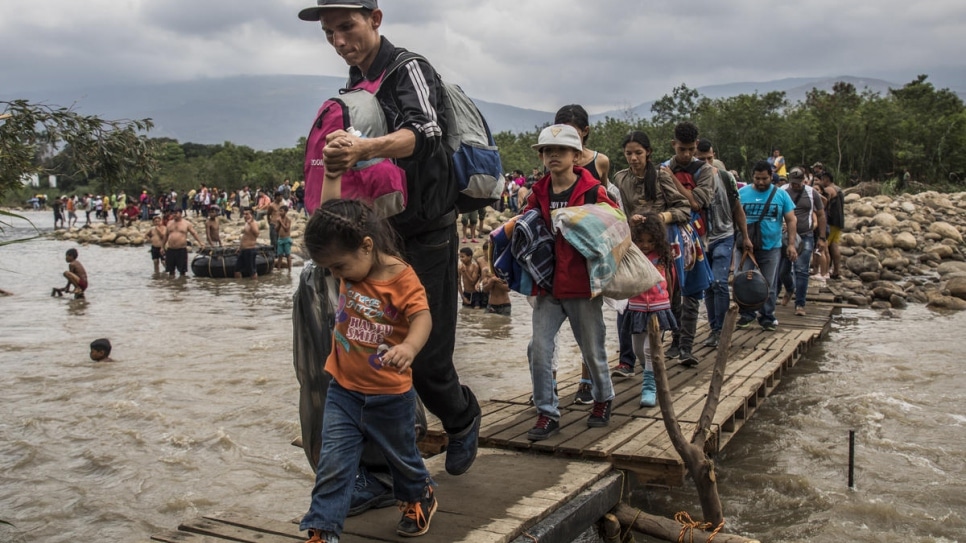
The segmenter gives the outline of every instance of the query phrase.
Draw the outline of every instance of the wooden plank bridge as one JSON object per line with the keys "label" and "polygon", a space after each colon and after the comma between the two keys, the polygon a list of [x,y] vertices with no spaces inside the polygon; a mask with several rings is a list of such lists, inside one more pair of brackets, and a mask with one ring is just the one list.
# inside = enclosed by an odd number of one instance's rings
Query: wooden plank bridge
{"label": "wooden plank bridge", "polygon": [[[525,436],[537,418],[536,408],[528,404],[529,390],[483,403],[479,456],[471,471],[459,477],[448,476],[443,467],[443,455],[429,457],[426,464],[439,484],[439,508],[429,533],[419,539],[424,543],[569,542],[622,500],[625,473],[633,473],[640,482],[672,486],[683,484],[686,468],[669,441],[659,407],[639,408],[640,366],[633,378],[614,380],[615,394],[610,425],[602,428],[588,428],[585,422],[591,406],[571,404],[579,381],[579,371],[557,376],[561,402],[561,433],[545,441],[531,442]],[[791,307],[777,307],[778,331],[766,332],[757,326],[735,331],[707,452],[713,454],[725,447],[806,350],[829,331],[832,314],[838,310],[834,293],[813,287],[809,294],[808,316],[794,316]],[[196,543],[240,542],[289,543],[306,540],[295,522],[219,513],[182,523],[177,530],[152,536],[152,541]],[[686,437],[693,431],[705,401],[716,351],[701,345],[708,333],[706,322],[699,325],[694,353],[701,363],[695,368],[684,367],[676,360],[667,361],[668,377],[674,398],[674,409]],[[349,518],[342,539],[346,543],[405,541],[393,531],[400,512],[395,508],[385,508]],[[445,451],[446,437],[436,422],[420,446],[428,456]],[[293,517],[301,513],[305,496],[299,496],[292,504]]]}

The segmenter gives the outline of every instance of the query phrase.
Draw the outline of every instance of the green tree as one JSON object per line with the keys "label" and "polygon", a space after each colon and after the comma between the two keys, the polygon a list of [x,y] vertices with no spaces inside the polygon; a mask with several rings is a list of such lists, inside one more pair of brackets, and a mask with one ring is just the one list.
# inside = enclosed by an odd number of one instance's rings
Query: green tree
{"label": "green tree", "polygon": [[691,119],[695,111],[699,97],[698,91],[690,88],[683,83],[679,86],[674,88],[671,95],[665,95],[660,99],[654,102],[650,109],[653,114],[652,122],[659,125],[674,124],[686,120]]}
{"label": "green tree", "polygon": [[895,102],[899,114],[896,135],[896,159],[900,168],[909,168],[913,174],[935,181],[944,178],[951,172],[962,172],[966,165],[966,155],[962,145],[966,130],[963,101],[949,89],[936,90],[924,74],[899,89],[890,89],[890,95]]}
{"label": "green tree", "polygon": [[39,154],[61,147],[68,152],[73,166],[84,176],[99,178],[109,190],[129,178],[140,177],[151,178],[156,168],[155,157],[143,134],[154,126],[150,119],[134,120],[105,120],[93,115],[82,115],[70,109],[42,104],[32,104],[26,100],[0,101],[4,110],[0,117],[0,196],[20,187],[25,176],[36,173],[44,173],[42,163],[36,159]]}

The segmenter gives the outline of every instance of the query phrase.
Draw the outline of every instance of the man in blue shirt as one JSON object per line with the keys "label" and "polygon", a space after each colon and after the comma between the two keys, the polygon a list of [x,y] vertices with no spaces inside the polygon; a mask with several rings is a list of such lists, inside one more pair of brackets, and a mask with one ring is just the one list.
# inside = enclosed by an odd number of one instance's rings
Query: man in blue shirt
{"label": "man in blue shirt", "polygon": [[[788,232],[797,232],[797,223],[793,202],[786,191],[780,190],[772,185],[772,167],[767,161],[760,161],[754,166],[753,177],[753,184],[739,189],[739,198],[746,215],[749,233],[753,230],[753,226],[760,231],[761,243],[754,246],[754,257],[769,286],[769,296],[763,307],[757,311],[743,311],[737,324],[738,328],[748,328],[756,319],[765,331],[775,331],[777,323],[775,316],[777,271],[780,260],[782,247],[782,219]],[[787,250],[787,258],[794,263],[798,255],[792,243]],[[751,265],[746,259],[745,268]]]}

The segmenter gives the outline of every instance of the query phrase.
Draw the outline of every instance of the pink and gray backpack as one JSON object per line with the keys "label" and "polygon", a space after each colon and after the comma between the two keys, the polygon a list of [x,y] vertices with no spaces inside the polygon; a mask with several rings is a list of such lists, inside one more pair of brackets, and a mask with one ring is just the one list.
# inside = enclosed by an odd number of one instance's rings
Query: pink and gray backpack
{"label": "pink and gray backpack", "polygon": [[[324,171],[324,161],[322,153],[328,134],[338,130],[354,131],[360,137],[379,137],[389,133],[384,113],[375,95],[383,78],[354,89],[342,90],[340,95],[326,100],[320,108],[307,139],[304,168],[305,182],[305,207],[311,213],[320,205]],[[346,199],[356,199],[368,202],[382,217],[389,217],[404,211],[407,201],[406,173],[391,159],[377,158],[359,163],[344,174],[342,181],[342,197]]]}
{"label": "pink and gray backpack", "polygon": [[[480,111],[459,86],[440,80],[445,108],[443,123],[445,135],[443,145],[453,156],[453,179],[459,189],[457,206],[461,212],[480,209],[495,202],[502,195],[503,185],[502,163],[491,132]],[[363,81],[357,88],[340,91],[340,95],[327,100],[321,107],[307,139],[304,168],[305,182],[305,207],[311,213],[319,206],[324,175],[323,151],[327,135],[337,130],[354,129],[359,137],[379,137],[389,133],[384,113],[375,95],[384,79],[405,63],[414,59],[426,60],[416,54],[405,52],[398,57],[375,82]],[[367,201],[382,217],[390,217],[403,211],[407,204],[407,182],[405,172],[391,159],[378,158],[355,165],[342,178],[342,198]]]}

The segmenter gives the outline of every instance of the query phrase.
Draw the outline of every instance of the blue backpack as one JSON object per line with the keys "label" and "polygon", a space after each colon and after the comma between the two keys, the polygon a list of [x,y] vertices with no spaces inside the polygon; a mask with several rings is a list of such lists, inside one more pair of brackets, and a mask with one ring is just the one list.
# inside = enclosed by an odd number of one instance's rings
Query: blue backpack
{"label": "blue backpack", "polygon": [[[453,164],[452,176],[458,185],[457,209],[461,212],[475,211],[492,204],[501,198],[504,187],[503,170],[499,152],[491,132],[482,114],[473,102],[458,85],[446,82],[437,73],[445,107],[443,118],[444,137],[443,144],[445,149],[452,154]],[[424,57],[408,51],[401,53],[385,71],[389,73],[410,60],[417,59],[428,63]]]}

